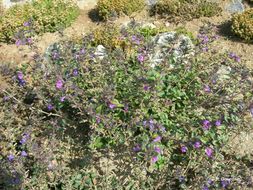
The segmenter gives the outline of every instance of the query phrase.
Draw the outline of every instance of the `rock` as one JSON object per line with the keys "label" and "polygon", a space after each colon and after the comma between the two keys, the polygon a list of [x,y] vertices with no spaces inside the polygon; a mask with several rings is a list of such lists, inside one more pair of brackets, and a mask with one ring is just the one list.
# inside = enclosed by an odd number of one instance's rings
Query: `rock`
{"label": "rock", "polygon": [[227,11],[232,14],[236,13],[240,13],[244,11],[245,9],[243,4],[241,0],[234,0],[226,6],[226,11]]}
{"label": "rock", "polygon": [[152,67],[156,66],[169,56],[174,55],[174,59],[177,61],[181,60],[193,54],[194,54],[194,46],[190,38],[184,35],[180,34],[179,35],[175,32],[165,32],[167,33],[162,33],[153,38],[153,51],[149,56],[150,61]]}
{"label": "rock", "polygon": [[149,6],[152,6],[156,4],[157,2],[157,0],[146,0],[146,4]]}
{"label": "rock", "polygon": [[106,48],[102,45],[98,45],[94,54],[94,55],[100,59],[102,59],[107,55],[106,50]]}
{"label": "rock", "polygon": [[7,9],[17,4],[23,4],[27,2],[31,2],[33,0],[2,0],[2,4],[5,9]]}
{"label": "rock", "polygon": [[222,65],[219,69],[216,74],[219,81],[220,79],[222,81],[223,80],[230,79],[230,76],[229,76],[231,72],[231,67]]}

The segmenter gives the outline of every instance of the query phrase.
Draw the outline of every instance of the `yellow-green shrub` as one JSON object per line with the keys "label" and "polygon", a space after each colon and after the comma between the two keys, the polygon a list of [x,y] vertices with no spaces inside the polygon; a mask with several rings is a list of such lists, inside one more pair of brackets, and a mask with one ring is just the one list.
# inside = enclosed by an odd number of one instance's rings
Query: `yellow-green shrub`
{"label": "yellow-green shrub", "polygon": [[145,5],[145,0],[105,0],[98,0],[97,6],[99,14],[104,20],[106,20],[111,17],[114,16],[118,16],[122,14],[130,15],[134,12],[141,10],[142,10]]}
{"label": "yellow-green shrub", "polygon": [[0,1],[0,15],[1,17],[4,11],[3,4],[2,6],[2,1]]}
{"label": "yellow-green shrub", "polygon": [[75,19],[78,15],[78,9],[77,5],[72,2],[74,1],[68,0],[38,0],[31,3],[27,3],[22,5],[18,5],[14,6],[6,11],[0,19],[0,42],[14,42],[14,36],[23,26],[24,22],[27,22],[28,20],[32,20],[32,27],[35,33],[39,34],[47,32],[54,32],[58,30],[58,29],[62,29],[70,25]]}
{"label": "yellow-green shrub", "polygon": [[253,9],[250,9],[246,11],[245,12],[234,15],[232,19],[232,30],[235,34],[244,39],[247,41],[249,41],[253,42]]}
{"label": "yellow-green shrub", "polygon": [[158,15],[163,18],[166,18],[172,20],[191,20],[195,18],[205,17],[209,17],[217,15],[221,12],[221,8],[218,5],[218,3],[210,2],[206,0],[199,1],[197,0],[160,0],[151,8],[150,12],[152,16],[157,15]]}

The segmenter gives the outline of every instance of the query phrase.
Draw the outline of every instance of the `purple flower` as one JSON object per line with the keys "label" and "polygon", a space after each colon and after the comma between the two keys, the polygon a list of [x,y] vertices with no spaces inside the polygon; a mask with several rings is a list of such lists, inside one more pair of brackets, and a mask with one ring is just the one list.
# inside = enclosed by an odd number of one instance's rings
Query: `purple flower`
{"label": "purple flower", "polygon": [[49,112],[50,111],[53,109],[53,105],[52,104],[48,104],[47,108]]}
{"label": "purple flower", "polygon": [[204,36],[202,40],[202,44],[205,44],[209,42],[209,40],[208,36]]}
{"label": "purple flower", "polygon": [[132,41],[136,41],[137,39],[137,38],[134,34],[132,37]]}
{"label": "purple flower", "polygon": [[141,151],[141,146],[138,144],[134,146],[133,149],[134,152],[138,152]]}
{"label": "purple flower", "polygon": [[208,179],[207,183],[210,185],[212,185],[214,181],[210,179]]}
{"label": "purple flower", "polygon": [[62,79],[58,79],[56,82],[56,88],[59,90],[63,88],[64,81]]}
{"label": "purple flower", "polygon": [[17,75],[18,80],[22,80],[23,78],[23,74],[20,70],[19,72],[18,70]]}
{"label": "purple flower", "polygon": [[202,50],[203,52],[207,52],[208,51],[208,47],[203,47]]}
{"label": "purple flower", "polygon": [[156,163],[158,160],[158,156],[153,156],[151,160],[152,163]]}
{"label": "purple flower", "polygon": [[218,126],[216,127],[221,126],[221,120],[217,120],[215,123],[215,125]]}
{"label": "purple flower", "polygon": [[202,189],[203,190],[209,190],[208,186],[204,185]]}
{"label": "purple flower", "polygon": [[7,101],[11,98],[8,96],[4,96],[3,99],[5,101]]}
{"label": "purple flower", "polygon": [[33,40],[32,42],[32,38],[28,38],[27,40],[28,44],[32,44]]}
{"label": "purple flower", "polygon": [[185,178],[182,176],[179,177],[179,182],[182,183],[185,181]]}
{"label": "purple flower", "polygon": [[58,52],[54,51],[52,54],[52,58],[55,59],[59,59],[59,57],[60,57]]}
{"label": "purple flower", "polygon": [[109,103],[109,108],[112,109],[116,108],[116,105],[112,103]]}
{"label": "purple flower", "polygon": [[209,147],[208,146],[205,150],[206,155],[210,158],[211,156],[212,158],[213,153],[213,149]]}
{"label": "purple flower", "polygon": [[230,51],[229,56],[231,58],[233,58],[237,55],[235,53],[231,52]]}
{"label": "purple flower", "polygon": [[66,96],[62,96],[60,99],[60,102],[64,102],[66,98]]}
{"label": "purple flower", "polygon": [[204,91],[208,93],[212,92],[211,91],[210,87],[207,85],[204,86]]}
{"label": "purple flower", "polygon": [[146,91],[147,91],[151,88],[147,85],[144,85],[143,89]]}
{"label": "purple flower", "polygon": [[154,147],[154,151],[158,153],[159,154],[161,154],[161,149],[158,147]]}
{"label": "purple flower", "polygon": [[205,130],[209,130],[211,126],[211,125],[210,121],[206,120],[204,120],[203,123],[203,129]]}
{"label": "purple flower", "polygon": [[27,27],[31,24],[28,22],[24,22],[23,26],[24,25],[26,27]]}
{"label": "purple flower", "polygon": [[162,137],[161,136],[157,136],[153,141],[153,142],[157,142],[161,141]]}
{"label": "purple flower", "polygon": [[236,62],[240,62],[241,60],[241,58],[239,56],[235,56],[234,59]]}
{"label": "purple flower", "polygon": [[223,188],[225,188],[230,184],[231,180],[232,179],[223,179],[225,180],[221,180],[221,184]]}
{"label": "purple flower", "polygon": [[21,86],[25,86],[26,82],[24,79],[20,79],[22,80],[19,80],[19,85]]}
{"label": "purple flower", "polygon": [[7,156],[9,161],[10,161],[10,162],[14,160],[14,156],[15,155],[11,154]]}
{"label": "purple flower", "polygon": [[21,155],[22,157],[26,157],[28,154],[27,155],[26,151],[21,151]]}
{"label": "purple flower", "polygon": [[78,69],[74,69],[72,73],[74,75],[72,76],[77,76],[78,74]]}
{"label": "purple flower", "polygon": [[235,60],[236,62],[240,62],[241,58],[234,53],[232,52],[230,52],[229,55],[230,58]]}
{"label": "purple flower", "polygon": [[15,46],[20,46],[22,43],[23,42],[19,39],[17,39],[15,43],[17,45]]}
{"label": "purple flower", "polygon": [[250,110],[250,112],[253,118],[253,107],[251,107]]}
{"label": "purple flower", "polygon": [[188,149],[186,146],[181,146],[181,151],[182,153],[186,153]]}
{"label": "purple flower", "polygon": [[29,137],[29,135],[25,133],[24,135],[23,133],[23,136],[21,140],[20,141],[21,144],[27,143],[26,142]]}
{"label": "purple flower", "polygon": [[194,144],[194,148],[198,149],[199,148],[201,147],[201,143],[198,141],[197,140]]}
{"label": "purple flower", "polygon": [[139,62],[143,62],[144,60],[144,56],[141,54],[140,53],[137,57],[137,58]]}
{"label": "purple flower", "polygon": [[85,49],[81,49],[80,52],[81,56],[83,54],[85,54]]}
{"label": "purple flower", "polygon": [[98,125],[101,121],[101,118],[98,116],[96,116],[96,122]]}

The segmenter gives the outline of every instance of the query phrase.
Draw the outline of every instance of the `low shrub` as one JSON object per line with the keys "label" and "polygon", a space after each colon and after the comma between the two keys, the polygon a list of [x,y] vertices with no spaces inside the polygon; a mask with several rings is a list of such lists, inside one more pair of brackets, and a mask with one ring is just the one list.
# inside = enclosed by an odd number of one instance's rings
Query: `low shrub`
{"label": "low shrub", "polygon": [[4,12],[4,10],[1,0],[0,2],[0,16],[2,16]]}
{"label": "low shrub", "polygon": [[98,11],[100,16],[105,20],[109,19],[111,17],[116,17],[122,14],[130,15],[135,12],[143,9],[145,5],[145,1],[143,0],[134,0],[136,1],[128,0],[99,0],[97,4]]}
{"label": "low shrub", "polygon": [[[146,37],[139,33],[134,35],[134,31],[141,31],[137,28],[125,30],[118,30],[119,37],[126,36],[122,39],[131,49],[130,53],[120,46],[107,49],[107,55],[102,58],[96,55],[96,47],[93,35],[86,36],[81,43],[77,44],[71,41],[65,41],[55,44],[47,53],[47,60],[38,54],[33,65],[25,65],[14,70],[1,65],[1,74],[9,79],[10,87],[1,92],[0,107],[0,161],[1,171],[0,185],[10,189],[137,189],[174,189],[225,188],[236,189],[249,184],[248,179],[252,176],[246,162],[229,155],[224,149],[232,131],[240,131],[250,124],[244,119],[252,105],[252,70],[238,64],[240,58],[233,53],[221,54],[210,51],[196,51],[194,56],[185,57],[184,60],[176,59],[176,54],[172,54],[168,51],[162,62],[152,69],[149,58],[153,51],[152,37]],[[203,30],[200,37],[200,43],[207,45],[209,36]]]}
{"label": "low shrub", "polygon": [[237,35],[243,39],[249,42],[253,42],[253,9],[248,9],[250,10],[247,10],[242,13],[237,14],[233,16],[232,21],[232,31]]}
{"label": "low shrub", "polygon": [[[77,5],[70,0],[63,1],[61,0],[39,0],[35,1],[21,5],[16,5],[7,10],[4,14],[0,19],[0,41],[9,43],[10,42],[15,42],[16,38],[15,34],[19,33],[21,28],[30,32],[26,33],[29,35],[40,34],[47,32],[54,32],[58,30],[62,29],[70,25],[75,19],[78,15],[78,9]],[[23,28],[24,24],[27,28]]]}
{"label": "low shrub", "polygon": [[151,16],[158,15],[163,18],[167,18],[167,19],[176,21],[181,20],[191,20],[195,18],[206,17],[210,17],[214,16],[219,15],[222,10],[221,9],[218,5],[218,3],[211,2],[204,0],[205,1],[191,0],[183,0],[179,1],[175,0],[159,0],[150,10]]}

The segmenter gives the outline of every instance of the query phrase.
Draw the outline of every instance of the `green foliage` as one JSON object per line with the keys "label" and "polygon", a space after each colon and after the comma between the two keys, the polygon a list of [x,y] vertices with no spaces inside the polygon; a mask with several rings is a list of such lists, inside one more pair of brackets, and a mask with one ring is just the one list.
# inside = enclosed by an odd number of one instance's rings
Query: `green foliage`
{"label": "green foliage", "polygon": [[64,1],[60,0],[38,0],[31,3],[27,3],[22,5],[18,5],[14,6],[7,10],[4,14],[0,19],[0,42],[14,42],[16,37],[15,36],[20,30],[23,26],[25,22],[29,22],[32,26],[32,32],[30,33],[41,34],[47,32],[54,32],[58,30],[62,29],[68,26],[75,20],[79,13],[78,8],[71,0]]}
{"label": "green foliage", "polygon": [[[252,81],[253,71],[239,64],[235,54],[219,54],[212,51],[202,52],[196,46],[195,57],[185,57],[184,60],[176,59],[176,55],[168,52],[162,63],[152,68],[150,64],[150,56],[153,52],[152,36],[158,31],[151,29],[134,27],[121,30],[116,28],[108,35],[101,36],[98,43],[93,35],[88,35],[78,44],[71,41],[62,41],[48,50],[46,59],[35,59],[36,63],[15,69],[1,66],[1,74],[10,79],[10,86],[1,92],[0,107],[0,169],[0,184],[4,184],[6,188],[27,189],[152,189],[198,189],[206,186],[219,189],[224,188],[222,181],[227,178],[232,179],[225,187],[243,189],[246,185],[245,180],[252,175],[246,161],[234,158],[223,150],[231,133],[240,131],[250,124],[244,117],[248,112],[253,100],[252,89]],[[102,58],[95,54],[96,46],[104,41],[108,44],[107,55]],[[121,45],[110,48],[109,36],[116,39],[123,37],[120,43],[127,44],[127,48]],[[208,35],[202,30],[200,43],[207,43]],[[27,151],[27,156],[21,155],[22,151]],[[19,183],[13,183],[14,179],[19,179]],[[209,184],[209,179],[214,181]]]}
{"label": "green foliage", "polygon": [[134,0],[136,1],[128,0],[99,0],[97,4],[98,11],[100,16],[105,20],[107,20],[111,17],[119,16],[122,14],[130,15],[135,12],[139,11],[143,9],[145,5],[145,1],[143,0]]}
{"label": "green foliage", "polygon": [[204,0],[205,1],[191,0],[180,0],[182,1],[174,0],[159,0],[151,9],[150,11],[151,15],[159,15],[160,17],[169,19],[174,21],[183,20],[191,20],[195,18],[206,17],[210,17],[218,15],[221,11],[221,9],[218,5],[218,3],[211,2]]}
{"label": "green foliage", "polygon": [[248,9],[250,10],[247,10],[242,13],[237,14],[233,16],[232,21],[232,31],[237,35],[243,39],[249,42],[253,42],[253,9]]}

